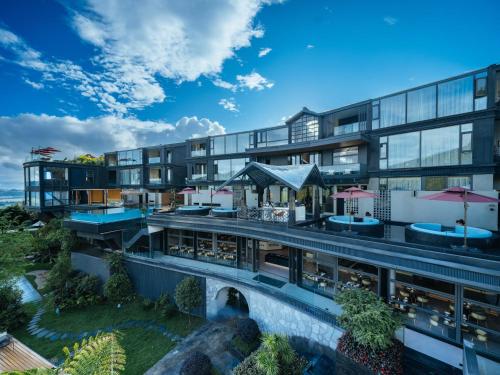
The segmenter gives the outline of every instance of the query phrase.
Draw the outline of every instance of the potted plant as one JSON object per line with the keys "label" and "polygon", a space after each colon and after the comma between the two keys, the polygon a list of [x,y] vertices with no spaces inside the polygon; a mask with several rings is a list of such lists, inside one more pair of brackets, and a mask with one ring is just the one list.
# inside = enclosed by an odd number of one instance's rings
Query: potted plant
{"label": "potted plant", "polygon": [[335,298],[336,302],[342,306],[343,311],[339,318],[339,323],[346,330],[339,340],[337,348],[337,373],[342,374],[342,366],[346,365],[342,357],[346,357],[360,366],[364,367],[364,371],[357,371],[362,372],[389,375],[397,375],[402,374],[402,363],[403,347],[402,343],[394,339],[395,331],[402,325],[401,318],[392,309],[372,292],[361,289],[353,288],[344,290]]}

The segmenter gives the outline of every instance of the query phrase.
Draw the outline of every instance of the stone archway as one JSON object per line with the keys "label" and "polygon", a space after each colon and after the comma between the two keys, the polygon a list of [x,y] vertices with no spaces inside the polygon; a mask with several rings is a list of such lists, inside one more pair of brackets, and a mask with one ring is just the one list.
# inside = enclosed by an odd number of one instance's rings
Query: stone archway
{"label": "stone archway", "polygon": [[247,299],[240,289],[230,286],[225,286],[217,292],[213,301],[211,301],[212,305],[211,312],[211,319],[216,320],[227,320],[237,318],[249,317],[249,305]]}

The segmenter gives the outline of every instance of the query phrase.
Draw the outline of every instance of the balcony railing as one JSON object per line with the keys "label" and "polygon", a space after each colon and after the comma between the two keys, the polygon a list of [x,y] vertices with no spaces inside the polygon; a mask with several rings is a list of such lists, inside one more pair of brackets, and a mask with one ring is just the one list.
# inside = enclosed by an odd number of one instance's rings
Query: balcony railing
{"label": "balcony railing", "polygon": [[345,164],[325,166],[319,166],[319,169],[322,174],[329,175],[344,175],[355,174],[359,173],[361,168],[359,163],[355,163],[351,164]]}
{"label": "balcony railing", "polygon": [[356,122],[354,123],[348,124],[334,127],[334,135],[337,136],[348,134],[355,133],[366,130],[366,122]]}
{"label": "balcony railing", "polygon": [[157,157],[149,157],[148,159],[148,163],[151,164],[156,164],[161,162],[161,158],[159,156]]}
{"label": "balcony railing", "polygon": [[191,157],[202,157],[206,156],[206,150],[191,150]]}
{"label": "balcony railing", "polygon": [[162,180],[161,182],[161,178],[149,178],[149,183],[152,184],[161,184]]}
{"label": "balcony railing", "polygon": [[199,180],[207,180],[207,174],[205,173],[201,173],[199,174],[192,174],[191,179],[192,180],[194,181]]}

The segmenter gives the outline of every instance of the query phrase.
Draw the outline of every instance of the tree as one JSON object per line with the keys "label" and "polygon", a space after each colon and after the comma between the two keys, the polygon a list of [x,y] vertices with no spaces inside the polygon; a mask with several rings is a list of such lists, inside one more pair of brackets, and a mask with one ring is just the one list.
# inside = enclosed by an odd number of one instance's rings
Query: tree
{"label": "tree", "polygon": [[11,331],[22,325],[26,320],[27,316],[23,309],[22,302],[22,292],[10,282],[6,283],[0,285],[0,332],[7,331]]}
{"label": "tree", "polygon": [[351,333],[355,341],[359,344],[368,347],[373,350],[383,350],[392,345],[392,341],[395,332],[402,324],[400,316],[395,314],[389,306],[380,299],[372,292],[361,289],[346,289],[336,297],[336,302],[342,306],[343,311],[339,319],[340,324]]}
{"label": "tree", "polygon": [[71,264],[71,260],[70,256],[68,252],[61,252],[58,256],[56,261],[54,265],[48,274],[47,279],[46,288],[54,293],[59,293],[65,286],[67,282],[70,277],[72,271]]}
{"label": "tree", "polygon": [[190,315],[193,309],[200,307],[202,300],[202,292],[198,282],[196,278],[191,276],[183,279],[177,286],[175,292],[175,301],[180,311],[188,314],[188,323],[190,327],[191,321]]}
{"label": "tree", "polygon": [[80,346],[77,342],[73,347],[73,355],[66,346],[63,351],[67,357],[62,367],[61,374],[78,375],[90,375],[113,374],[119,374],[125,370],[126,358],[125,352],[119,342],[119,338],[116,334],[99,334],[94,337],[90,337],[88,340],[84,339]]}
{"label": "tree", "polygon": [[263,336],[261,349],[257,354],[256,359],[257,367],[261,369],[266,375],[276,375],[280,374],[280,368],[285,367],[289,367],[294,361],[296,356],[295,352],[289,343],[287,338],[284,336],[276,334],[264,334]]}
{"label": "tree", "polygon": [[133,295],[133,289],[132,284],[123,263],[123,254],[116,252],[114,252],[107,257],[111,275],[104,285],[104,295],[110,301],[114,303],[122,303],[131,299]]}
{"label": "tree", "polygon": [[0,234],[0,284],[6,283],[14,277],[23,275],[26,264],[25,258],[32,251],[31,242],[32,234],[28,232],[15,232],[13,233],[8,233]]}

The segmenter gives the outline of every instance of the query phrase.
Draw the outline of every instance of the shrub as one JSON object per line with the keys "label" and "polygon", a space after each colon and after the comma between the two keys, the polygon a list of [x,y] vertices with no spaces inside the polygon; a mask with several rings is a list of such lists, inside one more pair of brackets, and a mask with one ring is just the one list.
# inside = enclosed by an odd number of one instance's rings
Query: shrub
{"label": "shrub", "polygon": [[155,303],[155,310],[160,312],[164,317],[169,318],[173,316],[177,313],[177,308],[174,303],[171,297],[166,293],[162,293],[158,299]]}
{"label": "shrub", "polygon": [[349,331],[346,331],[339,340],[337,347],[337,351],[341,353],[355,362],[369,369],[375,373],[379,373],[383,375],[399,375],[403,373],[402,363],[403,359],[404,346],[401,342],[394,340],[390,346],[386,349],[376,350],[372,350],[370,347],[362,345],[357,342]]}
{"label": "shrub", "polygon": [[22,302],[22,292],[10,283],[0,284],[0,331],[11,331],[25,323],[27,316],[23,309]]}
{"label": "shrub", "polygon": [[180,310],[188,315],[188,324],[191,324],[190,318],[190,314],[192,310],[200,306],[202,302],[202,292],[198,282],[196,278],[191,276],[183,279],[177,286],[175,292],[175,301],[179,309]]}
{"label": "shrub", "polygon": [[192,355],[185,359],[181,367],[180,375],[210,375],[211,373],[212,366],[210,358],[206,355],[200,352],[196,351]]}
{"label": "shrub", "polygon": [[401,318],[393,312],[393,310],[372,292],[359,289],[346,289],[336,297],[336,302],[342,306],[343,310],[339,320],[342,326],[351,332],[353,338],[360,344],[368,347],[373,350],[378,350],[385,349],[392,345],[395,331],[401,326]]}
{"label": "shrub", "polygon": [[142,302],[142,304],[143,310],[148,311],[155,307],[155,303],[149,299],[148,298],[144,298]]}
{"label": "shrub", "polygon": [[260,332],[259,328],[257,324],[254,320],[249,318],[244,318],[246,319],[241,319],[237,320],[236,325],[236,333],[243,341],[247,343],[251,343],[257,340],[260,336]]}
{"label": "shrub", "polygon": [[132,285],[129,278],[127,274],[123,273],[117,273],[110,276],[104,286],[104,295],[110,302],[115,303],[123,303],[131,300],[133,296],[132,290]]}
{"label": "shrub", "polygon": [[263,342],[259,349],[250,355],[233,370],[233,375],[267,375],[271,374],[278,375],[302,375],[307,362],[303,357],[299,356],[291,347],[286,337],[279,335],[264,335]]}
{"label": "shrub", "polygon": [[46,286],[46,289],[50,291],[55,292],[62,290],[67,282],[70,276],[72,270],[71,267],[71,261],[70,256],[68,252],[61,252],[58,256],[56,261],[54,265],[48,274]]}
{"label": "shrub", "polygon": [[62,310],[66,310],[77,307],[84,307],[95,304],[102,301],[102,297],[100,294],[101,281],[97,276],[93,276],[77,271],[71,271],[65,283],[58,289],[52,291],[51,296],[52,304]]}

